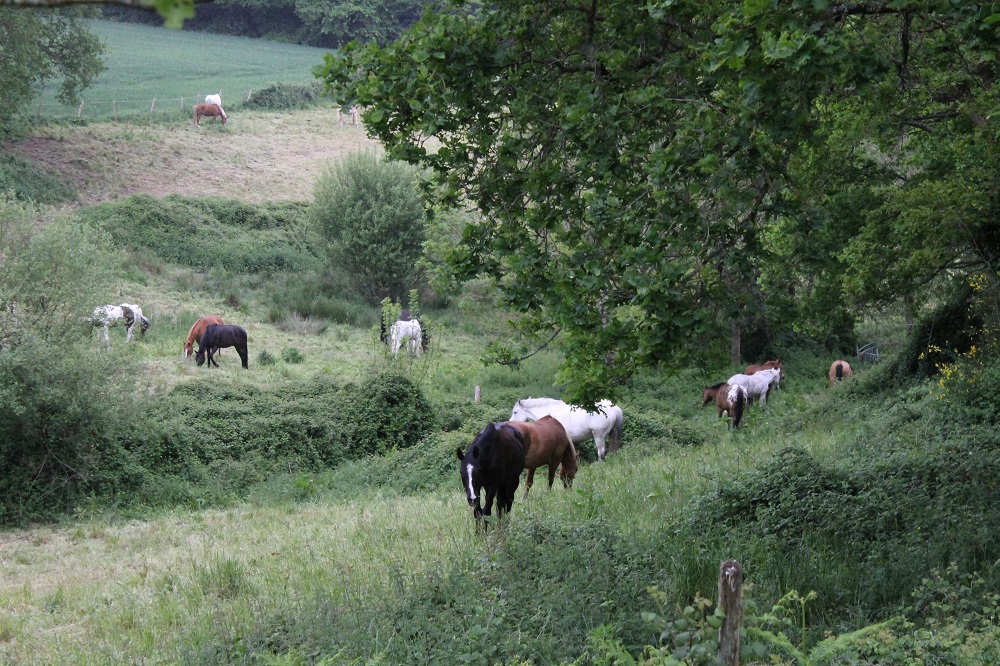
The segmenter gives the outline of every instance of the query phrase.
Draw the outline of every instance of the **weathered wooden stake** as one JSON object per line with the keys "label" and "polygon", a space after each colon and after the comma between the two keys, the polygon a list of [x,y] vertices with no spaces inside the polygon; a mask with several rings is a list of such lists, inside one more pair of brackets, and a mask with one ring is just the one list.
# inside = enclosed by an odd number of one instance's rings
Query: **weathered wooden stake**
{"label": "weathered wooden stake", "polygon": [[474,397],[474,402],[479,402],[480,400],[480,386],[476,385],[478,386],[475,386]]}
{"label": "weathered wooden stake", "polygon": [[740,626],[743,615],[742,588],[743,582],[743,573],[741,564],[735,560],[728,560],[721,563],[718,586],[718,606],[725,614],[725,618],[719,632],[719,639],[718,662],[721,666],[739,666],[740,660]]}
{"label": "weathered wooden stake", "polygon": [[81,117],[84,106],[84,102],[82,100],[79,106],[77,114],[77,118]]}
{"label": "weathered wooden stake", "polygon": [[156,100],[157,99],[153,98],[150,110],[151,115],[155,110],[155,104]]}

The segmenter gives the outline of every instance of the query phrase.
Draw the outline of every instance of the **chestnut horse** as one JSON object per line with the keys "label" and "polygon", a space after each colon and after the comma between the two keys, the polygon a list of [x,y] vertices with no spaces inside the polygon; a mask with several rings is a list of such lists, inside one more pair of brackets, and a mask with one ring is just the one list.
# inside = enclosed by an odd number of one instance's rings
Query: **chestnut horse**
{"label": "chestnut horse", "polygon": [[225,125],[227,121],[227,116],[218,104],[207,104],[201,103],[194,106],[194,124],[200,127],[200,118],[203,116],[208,117],[212,117],[213,126],[219,116],[222,120],[222,125]]}
{"label": "chestnut horse", "polygon": [[557,469],[561,465],[560,475],[565,487],[570,488],[578,468],[578,455],[573,443],[562,424],[552,416],[545,416],[534,422],[509,421],[504,423],[519,431],[524,440],[526,457],[524,467],[527,471],[525,483],[525,498],[532,485],[535,468],[548,465],[548,484],[552,487]]}
{"label": "chestnut horse", "polygon": [[190,330],[183,346],[183,356],[186,360],[194,353],[193,344],[196,342],[200,343],[201,338],[207,326],[214,324],[225,324],[220,316],[216,315],[206,315],[197,320]]}
{"label": "chestnut horse", "polygon": [[[767,361],[765,363],[761,364],[747,366],[743,374],[752,375],[760,370],[769,369],[775,369],[779,370],[779,382],[785,378],[780,359],[773,360]],[[779,384],[775,383],[775,389],[779,388]]]}
{"label": "chestnut horse", "polygon": [[835,360],[831,366],[829,372],[830,387],[834,387],[837,382],[853,374],[852,368],[848,362],[841,360]]}
{"label": "chestnut horse", "polygon": [[745,387],[738,385],[733,385],[723,382],[706,388],[703,394],[702,408],[713,400],[716,404],[719,419],[726,413],[730,418],[730,427],[738,428],[742,420],[742,416],[749,401],[749,395]]}

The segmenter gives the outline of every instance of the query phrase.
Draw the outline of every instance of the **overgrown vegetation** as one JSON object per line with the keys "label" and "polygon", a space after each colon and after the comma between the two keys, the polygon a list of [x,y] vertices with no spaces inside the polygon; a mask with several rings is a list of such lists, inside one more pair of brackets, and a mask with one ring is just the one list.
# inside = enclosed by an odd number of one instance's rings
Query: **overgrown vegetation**
{"label": "overgrown vegetation", "polygon": [[322,94],[322,87],[319,83],[305,84],[294,84],[276,83],[255,91],[243,103],[244,108],[256,110],[269,110],[273,111],[303,109],[318,104]]}

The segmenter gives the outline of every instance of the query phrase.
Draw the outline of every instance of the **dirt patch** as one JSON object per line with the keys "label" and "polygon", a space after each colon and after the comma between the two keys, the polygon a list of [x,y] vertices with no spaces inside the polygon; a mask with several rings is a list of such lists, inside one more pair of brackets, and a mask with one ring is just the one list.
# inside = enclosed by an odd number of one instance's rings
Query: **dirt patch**
{"label": "dirt patch", "polygon": [[254,202],[274,200],[311,200],[314,182],[330,163],[350,152],[379,148],[379,144],[367,137],[362,127],[340,126],[334,110],[316,110],[284,114],[232,113],[226,127],[206,121],[198,128],[189,121],[175,124],[135,125],[124,123],[96,123],[85,126],[42,127],[24,140],[4,145],[4,150],[26,159],[68,180],[79,190],[79,205],[90,205],[140,193],[161,197],[170,194],[225,197]]}

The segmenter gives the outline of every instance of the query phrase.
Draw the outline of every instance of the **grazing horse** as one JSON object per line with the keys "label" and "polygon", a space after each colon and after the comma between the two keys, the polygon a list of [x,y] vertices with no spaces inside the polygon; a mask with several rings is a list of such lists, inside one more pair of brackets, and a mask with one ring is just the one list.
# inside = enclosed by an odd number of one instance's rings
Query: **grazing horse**
{"label": "grazing horse", "polygon": [[[621,408],[604,399],[598,404],[599,412],[589,412],[581,407],[567,404],[561,400],[546,398],[528,398],[518,400],[513,407],[510,421],[521,421],[538,420],[545,415],[551,415],[562,424],[573,443],[577,445],[590,439],[594,439],[599,460],[604,460],[607,452],[614,452],[621,448],[623,421],[623,414]],[[605,445],[606,440],[609,445],[606,451]]]}
{"label": "grazing horse", "polygon": [[560,474],[565,488],[570,488],[578,468],[578,455],[574,446],[565,429],[559,421],[551,416],[546,416],[531,422],[507,421],[507,425],[514,427],[520,432],[524,440],[526,457],[524,466],[527,471],[525,483],[525,498],[532,485],[535,468],[548,466],[548,482],[550,489],[553,484],[557,468],[561,465]]}
{"label": "grazing horse", "polygon": [[701,405],[703,409],[709,403],[717,400],[717,395],[720,390],[727,390],[721,387],[729,387],[724,381],[705,388],[703,392],[703,396]]}
{"label": "grazing horse", "polygon": [[715,399],[719,419],[725,412],[730,418],[729,428],[739,428],[745,408],[749,402],[749,396],[746,388],[739,384],[731,385],[724,383],[719,386]]}
{"label": "grazing horse", "polygon": [[[187,359],[194,354],[193,346],[196,341],[200,344],[201,338],[207,326],[214,324],[224,324],[223,319],[217,315],[209,315],[199,318],[191,328],[186,339],[183,346],[183,358]],[[213,350],[213,355],[219,350]]]}
{"label": "grazing horse", "polygon": [[221,112],[223,119],[227,118],[224,110],[222,106],[221,94],[208,94],[205,99],[205,104],[214,104],[218,106]]}
{"label": "grazing horse", "polygon": [[779,380],[780,369],[773,368],[772,369],[760,370],[751,375],[743,374],[736,374],[729,378],[726,383],[731,386],[737,384],[744,387],[748,393],[749,400],[752,404],[760,401],[765,403],[770,392],[772,385],[776,385]]}
{"label": "grazing horse", "polygon": [[[465,453],[458,447],[457,454],[460,464],[459,470],[465,495],[477,522],[485,515],[490,517],[494,501],[498,500],[497,514],[499,518],[510,511],[525,463],[525,440],[517,429],[506,423],[490,423],[477,434]],[[480,505],[480,492],[485,486],[486,492],[485,511]]]}
{"label": "grazing horse", "polygon": [[832,389],[836,383],[853,374],[852,368],[848,362],[841,360],[835,360],[830,368],[829,373],[830,385]]}
{"label": "grazing horse", "polygon": [[[751,365],[746,367],[743,374],[752,375],[761,370],[768,369],[775,369],[779,370],[779,382],[785,378],[780,359],[767,361],[763,364]],[[779,389],[779,384],[775,383],[775,388]]]}
{"label": "grazing horse", "polygon": [[234,325],[214,324],[206,327],[199,342],[199,348],[196,354],[196,362],[199,367],[204,364],[207,355],[209,368],[214,364],[219,367],[218,363],[213,358],[216,351],[222,348],[234,347],[239,355],[244,369],[248,369],[247,332],[241,327]]}
{"label": "grazing horse", "polygon": [[99,306],[94,309],[92,316],[87,319],[94,328],[103,328],[104,340],[110,347],[110,342],[108,329],[123,325],[126,329],[126,340],[135,340],[133,331],[136,323],[140,323],[140,333],[143,337],[149,326],[149,320],[142,315],[141,308],[135,305],[125,303],[120,305],[109,305]]}
{"label": "grazing horse", "polygon": [[201,117],[212,117],[212,123],[215,124],[216,118],[221,117],[223,126],[227,121],[227,116],[219,104],[205,104],[203,103],[194,105],[194,124],[200,127],[200,121]]}
{"label": "grazing horse", "polygon": [[390,340],[392,353],[398,358],[398,352],[405,342],[409,341],[407,346],[410,353],[420,356],[422,343],[422,333],[420,324],[417,319],[405,320],[396,321],[390,328]]}
{"label": "grazing horse", "polygon": [[[426,321],[421,326],[420,344],[423,351],[428,352],[430,336],[427,330]],[[380,339],[383,344],[390,345],[390,337],[386,327],[386,323],[383,317],[380,321]],[[408,322],[415,319],[408,310],[402,310],[398,321]]]}

